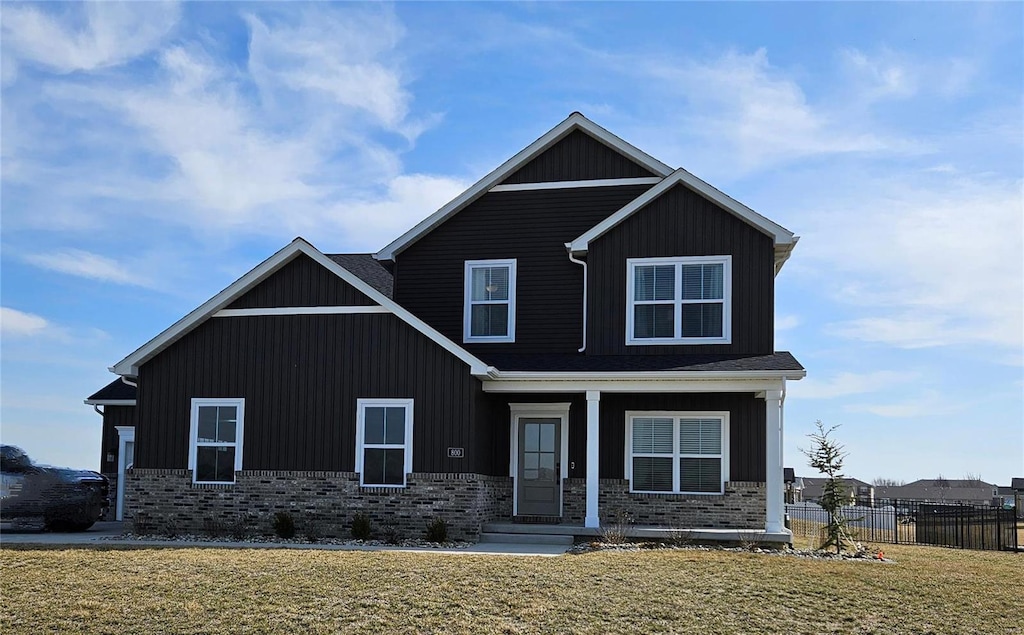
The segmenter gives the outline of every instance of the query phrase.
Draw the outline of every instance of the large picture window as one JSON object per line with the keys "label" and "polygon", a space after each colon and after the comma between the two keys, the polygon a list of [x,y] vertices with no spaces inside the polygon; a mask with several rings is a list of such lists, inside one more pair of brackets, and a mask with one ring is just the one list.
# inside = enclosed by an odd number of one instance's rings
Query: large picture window
{"label": "large picture window", "polygon": [[192,400],[191,413],[189,467],[193,473],[193,482],[222,484],[235,483],[235,472],[242,470],[242,449],[244,418],[244,399],[202,399],[196,398]]}
{"label": "large picture window", "polygon": [[727,256],[627,259],[627,344],[684,344],[727,343],[731,342],[731,257]]}
{"label": "large picture window", "polygon": [[380,486],[405,487],[406,475],[412,471],[412,446],[413,400],[360,399],[358,403],[356,471],[360,473],[361,484],[365,486]]}
{"label": "large picture window", "polygon": [[465,267],[464,341],[469,342],[515,342],[515,308],[516,260],[495,260],[467,261]]}
{"label": "large picture window", "polygon": [[681,493],[724,493],[724,484],[728,479],[728,413],[627,413],[627,470],[632,492]]}

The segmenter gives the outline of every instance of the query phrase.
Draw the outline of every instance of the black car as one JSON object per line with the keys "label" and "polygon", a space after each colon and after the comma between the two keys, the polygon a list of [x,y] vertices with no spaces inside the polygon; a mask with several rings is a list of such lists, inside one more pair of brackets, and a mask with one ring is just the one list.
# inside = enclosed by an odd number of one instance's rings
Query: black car
{"label": "black car", "polygon": [[89,528],[107,511],[109,480],[97,472],[35,465],[24,451],[14,446],[2,445],[0,449],[0,519],[6,522],[14,520],[41,519],[47,529],[55,531],[83,531]]}

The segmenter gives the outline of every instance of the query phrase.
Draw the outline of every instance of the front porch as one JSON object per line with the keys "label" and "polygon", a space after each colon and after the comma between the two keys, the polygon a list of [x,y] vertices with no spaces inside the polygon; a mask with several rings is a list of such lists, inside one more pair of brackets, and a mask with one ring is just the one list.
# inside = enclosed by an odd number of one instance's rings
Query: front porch
{"label": "front porch", "polygon": [[[632,539],[663,540],[677,540],[681,539],[695,543],[722,543],[726,544],[755,543],[773,547],[782,547],[792,543],[792,533],[787,530],[779,531],[768,531],[764,529],[708,528],[683,529],[644,525],[628,527],[628,536]],[[507,522],[490,522],[483,525],[479,542],[551,544],[572,544],[576,539],[599,538],[602,534],[602,528],[588,527],[581,524],[531,524]]]}

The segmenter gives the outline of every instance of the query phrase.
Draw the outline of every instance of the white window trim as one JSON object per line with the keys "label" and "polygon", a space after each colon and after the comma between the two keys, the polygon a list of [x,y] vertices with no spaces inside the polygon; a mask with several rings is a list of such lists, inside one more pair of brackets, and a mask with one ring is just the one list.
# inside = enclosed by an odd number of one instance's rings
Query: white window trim
{"label": "white window trim", "polygon": [[[197,448],[201,446],[235,446],[235,458],[234,473],[242,470],[242,462],[244,431],[244,398],[191,398],[189,449],[188,466],[192,473],[192,483],[197,484],[233,484],[237,481],[234,477],[231,481],[200,481],[196,479]],[[226,443],[198,443],[198,414],[200,406],[233,406],[237,408],[236,438],[234,444]]]}
{"label": "white window trim", "polygon": [[[725,344],[731,343],[731,294],[732,290],[731,255],[716,256],[669,257],[663,258],[631,258],[626,260],[626,345],[680,345]],[[704,304],[708,300],[682,300],[680,267],[685,264],[723,264],[723,320],[721,337],[681,337],[681,305],[693,303]],[[635,271],[636,266],[665,265],[676,265],[674,298],[671,302],[675,308],[674,315],[674,338],[638,338],[634,337]]]}
{"label": "white window trim", "polygon": [[[630,481],[630,493],[671,494],[702,495],[709,496],[725,494],[725,483],[729,481],[730,472],[729,449],[729,419],[730,413],[726,411],[627,411],[625,415],[626,419],[625,448],[625,477]],[[722,423],[721,437],[722,441],[721,464],[721,486],[719,492],[688,492],[679,490],[679,458],[712,458],[707,455],[682,455],[679,451],[679,425],[673,422],[673,491],[651,491],[634,489],[633,480],[633,462],[632,441],[633,419],[645,417],[671,417],[675,419],[686,418],[720,419]]]}
{"label": "white window trim", "polygon": [[[495,259],[493,260],[471,260],[465,262],[464,275],[464,343],[508,343],[515,342],[516,288],[517,259]],[[509,269],[508,301],[472,301],[472,269],[482,267],[504,267]],[[508,303],[508,327],[506,336],[471,336],[471,328],[472,304],[502,304]]]}
{"label": "white window trim", "polygon": [[[414,414],[413,409],[414,399],[361,398],[357,399],[356,442],[355,470],[360,476],[360,486],[370,488],[389,488],[406,487],[408,475],[412,472],[413,436],[413,430]],[[367,447],[372,448],[397,448],[395,444],[365,444],[365,411],[366,407],[404,407],[406,412],[403,479],[402,484],[364,484],[363,464],[364,451]]]}
{"label": "white window trim", "polygon": [[116,485],[116,497],[115,520],[122,521],[124,514],[124,493],[126,472],[131,466],[127,465],[125,461],[126,457],[126,446],[129,442],[134,444],[135,440],[135,426],[115,426],[118,436],[117,482]]}

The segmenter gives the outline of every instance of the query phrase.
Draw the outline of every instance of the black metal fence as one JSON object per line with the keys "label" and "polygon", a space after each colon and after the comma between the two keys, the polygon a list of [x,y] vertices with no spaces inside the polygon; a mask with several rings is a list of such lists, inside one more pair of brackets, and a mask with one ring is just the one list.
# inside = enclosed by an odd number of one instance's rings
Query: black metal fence
{"label": "black metal fence", "polygon": [[[1024,521],[1018,520],[1016,509],[964,504],[938,504],[928,501],[894,500],[885,505],[844,507],[843,512],[847,519],[850,532],[855,539],[864,542],[903,544],[924,544],[983,550],[1014,550],[1018,548],[1018,524],[1024,530]],[[815,503],[786,504],[787,517],[795,536],[817,540],[824,539],[824,529],[829,520],[827,512]]]}

